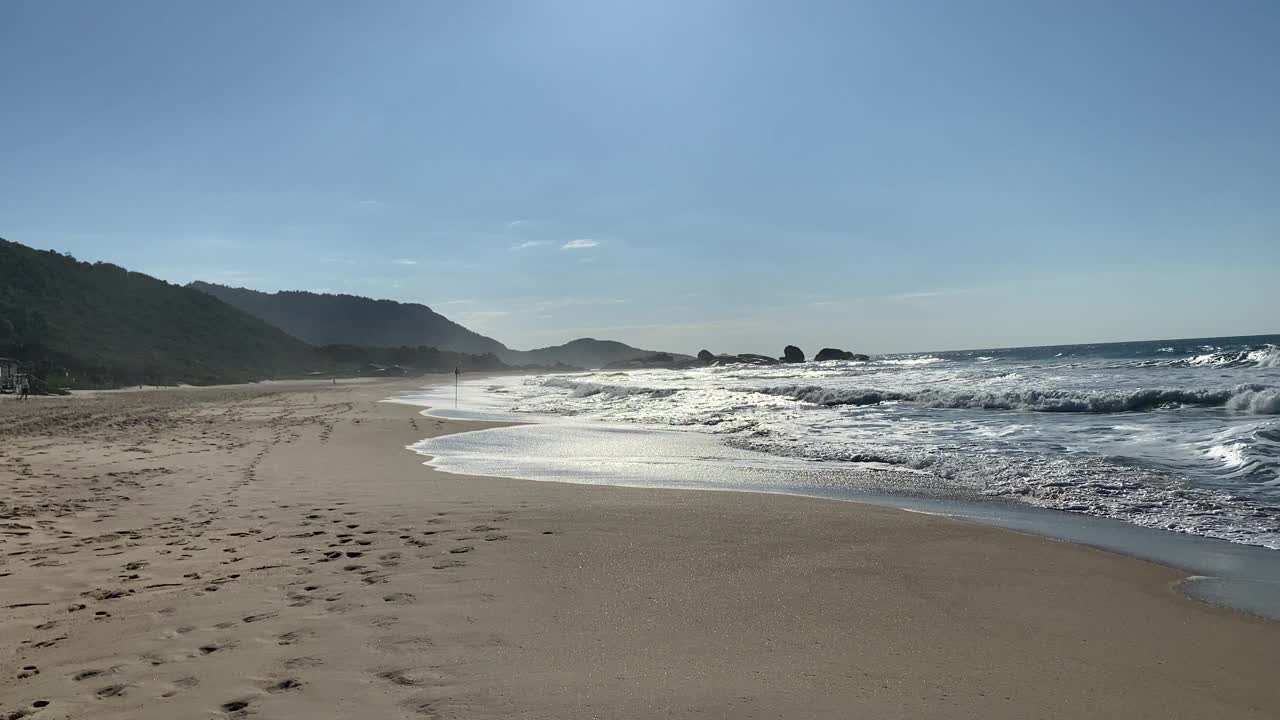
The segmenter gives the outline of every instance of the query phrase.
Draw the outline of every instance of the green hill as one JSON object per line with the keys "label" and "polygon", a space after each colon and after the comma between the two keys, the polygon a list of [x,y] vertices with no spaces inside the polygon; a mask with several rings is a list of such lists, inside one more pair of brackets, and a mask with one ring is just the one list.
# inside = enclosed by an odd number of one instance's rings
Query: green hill
{"label": "green hill", "polygon": [[172,284],[110,264],[80,262],[68,255],[38,250],[0,239],[0,356],[17,358],[25,368],[53,384],[77,387],[108,387],[138,384],[214,384],[306,375],[310,373],[378,374],[411,374],[425,370],[502,368],[497,357],[468,355],[425,348],[372,349],[366,348],[315,348],[260,319],[201,291]]}
{"label": "green hill", "polygon": [[[580,338],[563,344],[526,351],[512,351],[513,358],[524,363],[538,365],[552,365],[556,363],[562,363],[591,368],[605,367],[613,363],[630,361],[655,355],[658,351],[638,349],[620,342],[590,338]],[[690,357],[676,353],[666,353],[674,358],[687,359]]]}
{"label": "green hill", "polygon": [[502,343],[474,332],[433,311],[428,306],[337,294],[322,294],[300,291],[267,293],[241,288],[235,288],[197,281],[187,286],[213,296],[277,327],[306,342],[319,346],[341,344],[372,347],[427,346],[458,352],[501,355],[508,350]]}
{"label": "green hill", "polygon": [[590,368],[653,355],[655,351],[635,348],[619,342],[585,338],[558,345],[527,351],[513,350],[496,340],[476,333],[423,305],[347,295],[320,294],[301,291],[268,293],[196,281],[187,286],[207,293],[274,325],[307,342],[319,345],[344,344],[363,346],[426,346],[467,353],[492,353],[507,364],[546,366],[565,365]]}

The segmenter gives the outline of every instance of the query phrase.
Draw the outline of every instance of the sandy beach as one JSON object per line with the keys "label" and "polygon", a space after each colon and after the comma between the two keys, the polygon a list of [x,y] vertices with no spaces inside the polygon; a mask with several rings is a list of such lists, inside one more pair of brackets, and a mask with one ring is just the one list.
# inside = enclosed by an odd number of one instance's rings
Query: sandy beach
{"label": "sandy beach", "polygon": [[484,426],[426,417],[415,407],[379,401],[423,383],[422,381],[167,390],[0,403],[0,718],[641,718],[664,717],[759,718],[1280,718],[1280,625],[1190,600],[1172,589],[1182,575],[1168,568],[1076,545],[924,515],[850,503],[743,493],[630,489],[457,476],[436,472],[405,447],[424,438]]}

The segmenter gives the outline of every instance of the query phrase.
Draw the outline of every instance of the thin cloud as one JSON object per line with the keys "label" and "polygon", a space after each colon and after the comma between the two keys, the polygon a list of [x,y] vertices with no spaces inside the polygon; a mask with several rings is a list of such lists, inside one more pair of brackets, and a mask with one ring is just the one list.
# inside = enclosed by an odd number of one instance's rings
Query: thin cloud
{"label": "thin cloud", "polygon": [[893,300],[907,300],[932,298],[942,296],[959,295],[972,293],[977,291],[977,288],[957,288],[955,289],[948,289],[926,290],[888,295],[887,298]]}
{"label": "thin cloud", "polygon": [[529,240],[512,247],[512,250],[519,250],[542,246],[548,244],[547,241],[537,240]]}
{"label": "thin cloud", "polygon": [[507,229],[515,229],[520,227],[529,223],[529,220],[520,219],[516,219],[511,221],[507,223]]}
{"label": "thin cloud", "polygon": [[596,247],[600,244],[597,240],[586,238],[580,238],[564,243],[560,248],[566,250],[579,249],[587,249]]}
{"label": "thin cloud", "polygon": [[418,261],[410,259],[398,259],[391,261],[395,264],[408,266],[417,265]]}

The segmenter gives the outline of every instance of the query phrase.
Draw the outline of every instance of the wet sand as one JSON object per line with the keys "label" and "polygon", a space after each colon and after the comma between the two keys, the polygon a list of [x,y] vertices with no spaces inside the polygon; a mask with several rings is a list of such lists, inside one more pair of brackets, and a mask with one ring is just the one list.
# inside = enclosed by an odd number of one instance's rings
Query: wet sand
{"label": "wet sand", "polygon": [[317,718],[982,717],[1272,718],[1280,715],[1280,693],[1271,677],[1280,660],[1280,625],[1193,601],[1171,589],[1182,577],[1168,568],[1080,546],[935,517],[858,504],[769,495],[617,488],[454,476],[433,471],[403,447],[430,436],[479,426],[419,416],[417,407],[378,402],[419,382],[179,390],[0,403],[0,718]]}

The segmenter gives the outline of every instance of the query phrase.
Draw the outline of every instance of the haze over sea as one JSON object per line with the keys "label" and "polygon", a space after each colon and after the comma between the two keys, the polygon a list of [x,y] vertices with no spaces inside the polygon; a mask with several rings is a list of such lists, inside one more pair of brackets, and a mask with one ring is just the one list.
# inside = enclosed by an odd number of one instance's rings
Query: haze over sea
{"label": "haze over sea", "polygon": [[[457,472],[545,478],[571,476],[585,481],[654,484],[828,494],[842,487],[908,496],[973,500],[999,499],[1119,520],[1143,526],[1280,549],[1280,335],[883,355],[864,362],[835,361],[777,366],[720,365],[680,370],[611,371],[489,379],[465,385],[461,416],[536,421],[539,425],[496,443],[474,433],[432,440],[420,449],[439,456],[433,463]],[[436,389],[416,401],[447,408],[453,400]],[[643,431],[666,431],[659,444]]]}

